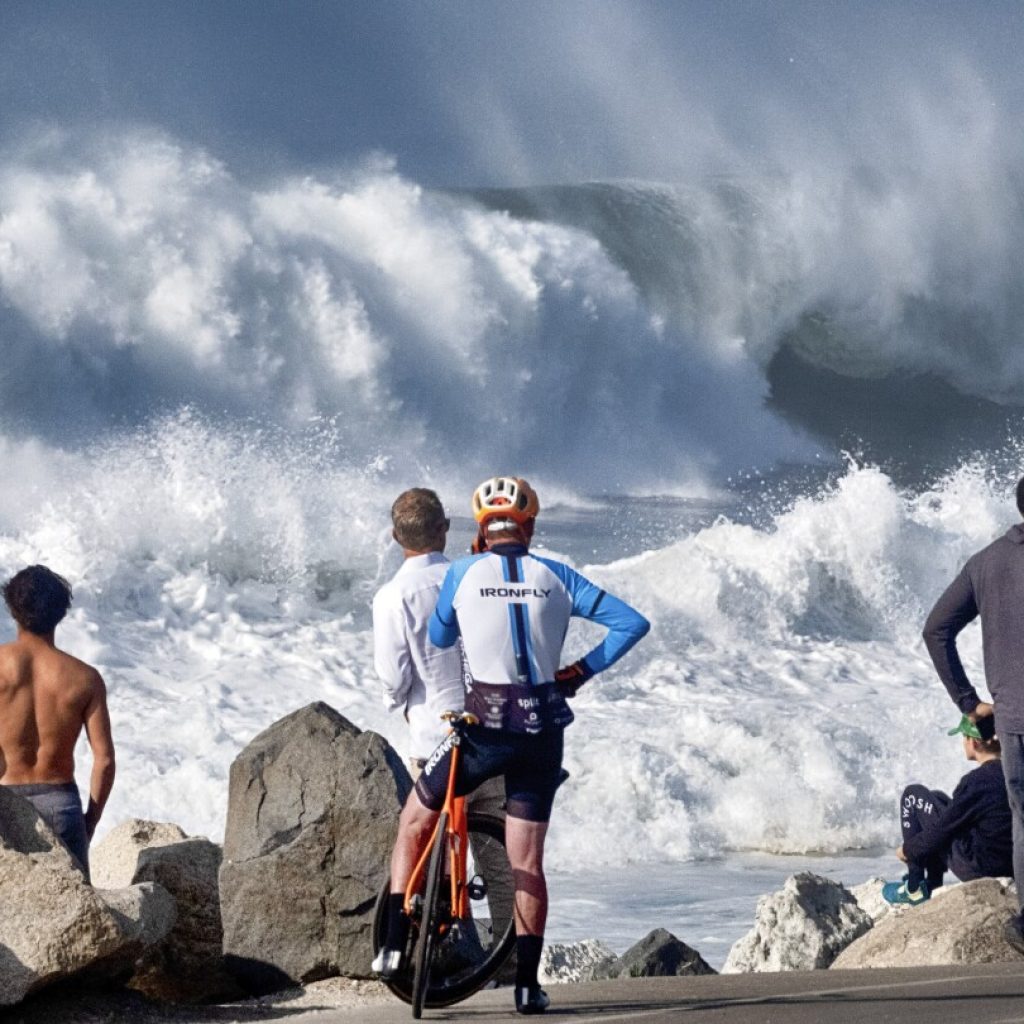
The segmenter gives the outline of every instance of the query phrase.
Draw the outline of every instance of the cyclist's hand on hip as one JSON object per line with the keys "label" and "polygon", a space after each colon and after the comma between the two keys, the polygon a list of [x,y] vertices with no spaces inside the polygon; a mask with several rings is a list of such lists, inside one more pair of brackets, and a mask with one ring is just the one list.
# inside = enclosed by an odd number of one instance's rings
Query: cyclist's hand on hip
{"label": "cyclist's hand on hip", "polygon": [[562,695],[568,697],[574,697],[582,685],[590,679],[594,673],[589,669],[584,660],[581,659],[558,670],[555,675],[555,681]]}
{"label": "cyclist's hand on hip", "polygon": [[973,722],[979,718],[986,717],[993,715],[994,709],[992,704],[984,702],[980,702],[968,716]]}

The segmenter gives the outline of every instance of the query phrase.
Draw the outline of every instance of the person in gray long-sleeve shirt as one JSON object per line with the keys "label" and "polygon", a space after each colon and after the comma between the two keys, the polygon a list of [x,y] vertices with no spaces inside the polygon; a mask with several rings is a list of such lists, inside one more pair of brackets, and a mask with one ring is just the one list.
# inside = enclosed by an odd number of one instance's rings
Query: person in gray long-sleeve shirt
{"label": "person in gray long-sleeve shirt", "polygon": [[[1024,627],[1024,523],[1011,527],[1006,534],[972,556],[932,609],[924,628],[924,641],[937,671],[956,706],[973,720],[994,714],[997,734],[1002,745],[1004,774],[1013,823],[1013,855],[1014,873],[1022,913],[1006,923],[1005,938],[1024,954]],[[967,675],[957,649],[956,638],[962,629],[980,615],[985,676],[993,703],[983,702]],[[1024,517],[1024,477],[1016,487],[1017,506]]]}

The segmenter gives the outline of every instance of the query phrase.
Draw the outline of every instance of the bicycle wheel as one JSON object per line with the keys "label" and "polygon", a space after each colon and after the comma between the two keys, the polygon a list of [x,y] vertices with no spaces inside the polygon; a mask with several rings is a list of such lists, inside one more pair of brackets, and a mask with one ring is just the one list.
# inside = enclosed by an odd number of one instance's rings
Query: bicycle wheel
{"label": "bicycle wheel", "polygon": [[445,863],[449,840],[446,832],[448,820],[447,813],[442,812],[438,820],[427,870],[418,940],[416,946],[412,990],[412,1009],[414,1020],[421,1017],[428,988],[433,956],[444,912],[441,903],[441,892],[445,879]]}
{"label": "bicycle wheel", "polygon": [[[460,935],[448,934],[438,943],[424,1004],[428,1008],[441,1008],[466,999],[492,979],[511,956],[515,946],[514,913],[514,888],[504,844],[504,823],[500,818],[471,812],[468,818],[470,854],[467,873],[470,880],[478,877],[480,886],[471,890],[469,921],[460,922]],[[372,934],[374,956],[384,943],[387,924],[387,901],[390,885],[386,879],[379,895]],[[408,970],[386,982],[390,990],[405,1003],[412,1000],[412,971]]]}

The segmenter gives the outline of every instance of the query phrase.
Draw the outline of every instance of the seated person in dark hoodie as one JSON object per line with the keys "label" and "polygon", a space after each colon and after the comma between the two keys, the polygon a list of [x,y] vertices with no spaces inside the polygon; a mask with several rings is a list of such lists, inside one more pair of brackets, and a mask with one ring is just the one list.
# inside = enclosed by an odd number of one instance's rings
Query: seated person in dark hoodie
{"label": "seated person in dark hoodie", "polygon": [[965,757],[979,765],[960,780],[951,798],[944,793],[917,784],[906,787],[901,798],[901,819],[903,843],[896,853],[907,865],[908,873],[901,882],[889,882],[883,888],[883,896],[889,903],[914,905],[924,902],[942,883],[944,872],[949,868],[962,882],[983,877],[1000,877],[1013,875],[1011,816],[1002,769],[1000,744],[994,733],[994,717],[981,717],[974,723],[965,715],[949,735],[962,734]]}

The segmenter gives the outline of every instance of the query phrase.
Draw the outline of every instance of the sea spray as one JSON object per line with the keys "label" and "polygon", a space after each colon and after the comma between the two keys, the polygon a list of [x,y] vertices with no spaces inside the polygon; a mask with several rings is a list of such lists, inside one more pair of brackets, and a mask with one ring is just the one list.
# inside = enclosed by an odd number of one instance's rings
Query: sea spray
{"label": "sea spray", "polygon": [[[631,658],[582,693],[568,758],[577,775],[559,799],[566,817],[553,825],[554,846],[567,857],[583,833],[598,860],[711,857],[725,850],[762,850],[785,853],[866,848],[893,841],[896,799],[907,780],[920,778],[949,787],[967,767],[941,727],[955,713],[919,641],[925,613],[971,551],[1017,518],[1009,492],[976,465],[963,467],[920,494],[900,492],[879,469],[852,465],[832,487],[797,500],[765,530],[722,519],[669,547],[586,572],[645,611],[654,624],[650,636]],[[960,640],[969,671],[982,686],[978,631],[969,629]]]}
{"label": "sea spray", "polygon": [[[681,537],[667,547],[631,554],[628,536],[604,537],[618,498],[545,505],[545,520],[569,557],[597,582],[633,603],[652,619],[653,631],[624,661],[582,690],[566,746],[571,779],[562,790],[551,836],[552,865],[569,869],[582,842],[595,862],[704,858],[731,850],[828,851],[875,846],[892,841],[895,799],[911,778],[949,788],[966,768],[943,732],[952,710],[918,639],[924,613],[967,554],[1016,517],[1006,486],[980,463],[961,467],[920,493],[902,491],[876,467],[855,465],[757,527],[737,515],[688,529],[686,501],[656,507],[669,522],[678,513]],[[4,574],[37,559],[69,573],[76,588],[75,607],[61,634],[69,649],[98,664],[108,681],[121,765],[109,821],[131,815],[176,820],[191,831],[220,834],[227,767],[242,745],[277,718],[311,700],[324,700],[404,749],[404,723],[385,714],[374,674],[368,608],[373,591],[396,565],[386,516],[394,486],[377,465],[346,464],[338,451],[327,461],[268,432],[259,438],[183,415],[78,456],[59,457],[61,490],[41,496],[37,510],[8,507],[0,558]],[[586,650],[600,631],[581,623],[570,631],[566,658]],[[587,564],[590,545],[610,542],[628,556],[604,565]],[[981,683],[978,631],[970,629],[962,642],[967,667]],[[455,520],[454,552],[470,539],[470,523]],[[457,497],[458,488],[440,481],[441,492]],[[50,487],[44,472],[34,491]]]}
{"label": "sea spray", "polygon": [[[637,280],[586,230],[485,208],[476,200],[424,189],[381,160],[325,175],[245,181],[212,154],[155,132],[128,132],[85,141],[54,135],[44,143],[0,155],[0,320],[9,372],[0,383],[4,422],[10,431],[73,446],[118,426],[134,427],[188,405],[213,418],[250,419],[298,430],[313,417],[341,417],[356,449],[382,448],[393,459],[414,458],[455,472],[468,457],[528,465],[581,489],[622,490],[654,484],[694,487],[719,472],[786,455],[811,455],[816,446],[763,407],[766,390],[762,369],[745,355],[743,335],[707,310],[689,321],[659,313]],[[636,460],[634,437],[647,438],[648,456]]]}
{"label": "sea spray", "polygon": [[[653,633],[617,667],[582,690],[567,749],[571,772],[552,831],[552,864],[571,864],[579,841],[604,862],[716,856],[726,850],[836,850],[890,842],[893,800],[910,777],[949,787],[964,767],[941,731],[951,708],[917,639],[925,612],[968,555],[1018,518],[1008,494],[1021,466],[1016,446],[945,459],[908,486],[894,448],[876,465],[852,462],[797,427],[833,401],[798,386],[802,406],[773,394],[772,373],[784,351],[844,382],[915,382],[925,371],[958,396],[1009,402],[1019,387],[1015,243],[1021,229],[1012,178],[992,169],[992,194],[971,201],[1002,225],[993,254],[964,223],[934,216],[928,193],[910,173],[817,182],[807,174],[743,182],[722,178],[674,186],[621,183],[495,193],[426,190],[379,159],[330,173],[247,180],[212,154],[154,131],[71,139],[60,134],[0,157],[0,314],[6,371],[0,383],[0,570],[42,560],[72,578],[77,597],[62,640],[106,674],[123,768],[109,814],[165,817],[216,836],[221,826],[227,765],[247,739],[296,706],[320,698],[403,747],[403,721],[385,716],[372,668],[369,599],[397,564],[386,511],[402,487],[434,485],[457,517],[473,484],[496,471],[524,473],[539,487],[543,511],[538,537],[652,618]],[[621,515],[647,494],[656,529]],[[981,682],[976,629],[962,638],[968,668]],[[582,626],[570,634],[567,655],[582,653],[598,631]],[[451,549],[461,552],[472,532],[456,518]],[[924,403],[932,423],[945,420],[945,407]]]}

